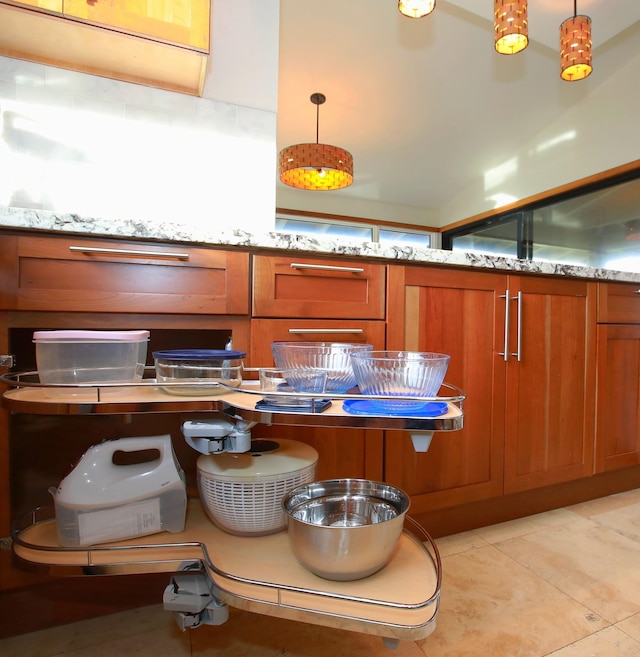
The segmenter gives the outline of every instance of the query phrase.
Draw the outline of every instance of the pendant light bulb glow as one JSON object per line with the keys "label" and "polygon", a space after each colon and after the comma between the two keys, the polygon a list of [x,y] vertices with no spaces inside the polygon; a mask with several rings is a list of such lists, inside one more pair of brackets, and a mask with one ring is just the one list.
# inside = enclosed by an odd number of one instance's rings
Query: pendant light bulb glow
{"label": "pendant light bulb glow", "polygon": [[316,105],[316,143],[307,143],[292,145],[281,150],[279,156],[279,172],[280,180],[286,185],[300,189],[314,191],[327,191],[345,188],[353,183],[353,159],[351,154],[340,147],[319,143],[319,106],[326,101],[326,97],[319,93],[313,93],[310,98],[311,102]]}
{"label": "pendant light bulb glow", "polygon": [[574,15],[563,22],[560,27],[560,44],[561,78],[566,81],[577,81],[588,77],[592,71],[592,51],[591,18],[585,15],[577,15],[577,0],[574,0]]}
{"label": "pendant light bulb glow", "polygon": [[498,53],[508,55],[515,54],[525,49],[528,44],[528,15],[527,0],[494,0],[494,28],[495,48]]}
{"label": "pendant light bulb glow", "polygon": [[405,16],[412,18],[421,18],[433,12],[436,5],[436,0],[398,0],[398,10]]}

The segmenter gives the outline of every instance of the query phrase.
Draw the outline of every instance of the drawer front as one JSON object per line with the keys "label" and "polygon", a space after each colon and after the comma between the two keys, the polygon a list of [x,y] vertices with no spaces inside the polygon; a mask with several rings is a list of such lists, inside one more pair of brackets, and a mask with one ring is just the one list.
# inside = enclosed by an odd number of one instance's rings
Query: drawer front
{"label": "drawer front", "polygon": [[640,283],[598,283],[598,304],[597,319],[598,323],[623,323],[640,324]]}
{"label": "drawer front", "polygon": [[385,323],[381,321],[354,321],[337,320],[329,321],[285,319],[287,320],[278,320],[252,319],[251,324],[251,367],[273,367],[273,358],[271,350],[271,342],[282,341],[340,342],[373,344],[374,349],[385,349]]}
{"label": "drawer front", "polygon": [[354,261],[266,256],[256,255],[253,260],[253,317],[291,317],[345,319],[384,319],[385,295],[385,265]]}
{"label": "drawer front", "polygon": [[249,314],[249,257],[247,253],[156,244],[116,241],[23,236],[18,239],[18,279],[17,284],[18,310],[39,310],[105,312],[215,314]]}

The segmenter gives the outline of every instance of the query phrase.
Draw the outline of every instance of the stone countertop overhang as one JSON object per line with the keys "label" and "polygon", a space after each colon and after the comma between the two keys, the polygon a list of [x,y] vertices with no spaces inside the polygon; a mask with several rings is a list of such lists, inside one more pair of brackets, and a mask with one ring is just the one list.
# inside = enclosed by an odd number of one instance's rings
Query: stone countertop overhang
{"label": "stone countertop overhang", "polygon": [[0,227],[94,236],[148,240],[196,245],[226,246],[259,249],[293,251],[302,253],[383,259],[389,261],[434,264],[461,267],[470,267],[507,272],[519,272],[598,280],[640,283],[640,273],[635,273],[548,262],[532,261],[467,252],[436,249],[425,249],[403,244],[395,245],[374,243],[343,239],[320,239],[312,236],[271,232],[251,233],[241,230],[226,230],[208,226],[126,219],[107,219],[87,217],[76,215],[0,206]]}

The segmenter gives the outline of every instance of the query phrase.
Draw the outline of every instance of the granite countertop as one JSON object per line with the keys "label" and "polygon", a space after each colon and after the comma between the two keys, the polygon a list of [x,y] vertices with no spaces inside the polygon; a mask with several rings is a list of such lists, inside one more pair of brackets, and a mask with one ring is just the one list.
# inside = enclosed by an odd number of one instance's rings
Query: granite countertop
{"label": "granite countertop", "polygon": [[268,249],[358,257],[379,258],[389,260],[473,267],[502,271],[526,272],[567,277],[640,283],[640,273],[635,273],[556,263],[522,260],[476,253],[435,249],[424,249],[408,245],[391,245],[343,239],[324,240],[311,236],[273,232],[251,233],[241,230],[223,230],[202,226],[176,223],[93,218],[76,215],[0,206],[0,227],[23,229],[107,237],[120,237],[188,244],[198,244]]}

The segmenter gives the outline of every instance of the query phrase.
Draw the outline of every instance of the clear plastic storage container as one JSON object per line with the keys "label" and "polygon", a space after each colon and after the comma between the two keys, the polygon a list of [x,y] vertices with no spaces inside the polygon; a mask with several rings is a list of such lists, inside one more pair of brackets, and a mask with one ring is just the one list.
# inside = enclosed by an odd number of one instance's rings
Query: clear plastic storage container
{"label": "clear plastic storage container", "polygon": [[34,331],[33,340],[36,346],[36,360],[40,382],[47,384],[116,383],[124,383],[133,382],[142,378],[146,361],[147,345],[150,333],[145,330],[121,331],[54,330],[54,331]]}

